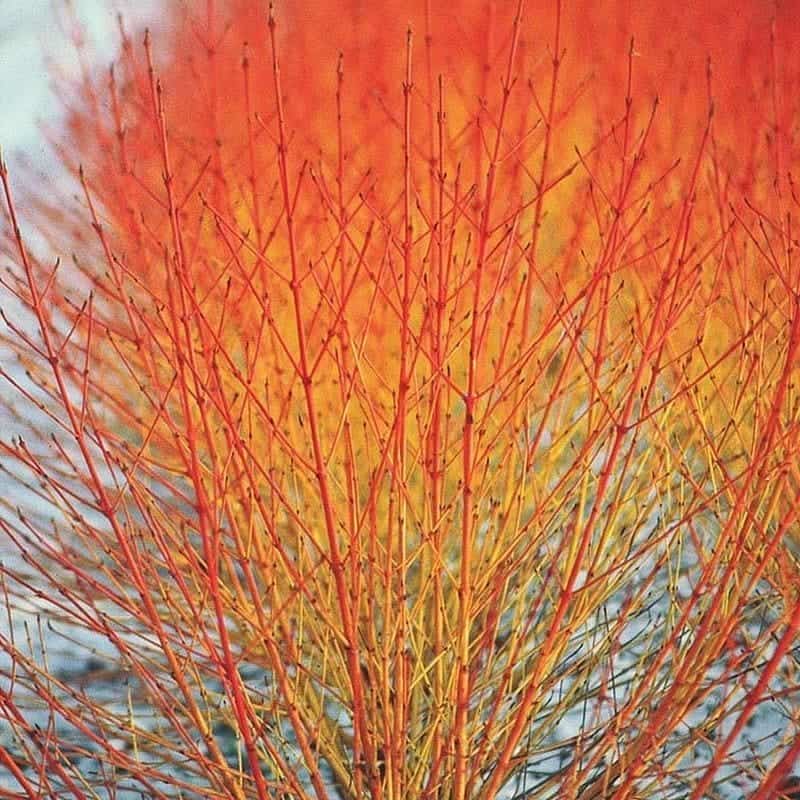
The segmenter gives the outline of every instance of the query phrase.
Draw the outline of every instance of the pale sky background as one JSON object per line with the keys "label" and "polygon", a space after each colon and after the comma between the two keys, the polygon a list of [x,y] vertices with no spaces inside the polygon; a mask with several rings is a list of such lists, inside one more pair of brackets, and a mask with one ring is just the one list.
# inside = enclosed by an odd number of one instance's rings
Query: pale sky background
{"label": "pale sky background", "polygon": [[70,2],[77,17],[85,26],[91,42],[90,51],[98,67],[107,67],[114,55],[118,41],[116,17],[118,11],[122,12],[130,29],[139,21],[150,18],[160,0],[0,0],[0,144],[8,161],[13,164],[15,151],[23,151],[34,158],[44,153],[37,128],[37,120],[44,118],[51,120],[58,110],[50,89],[44,54],[62,58],[65,66],[76,66],[71,44],[64,36],[56,15],[63,15]]}

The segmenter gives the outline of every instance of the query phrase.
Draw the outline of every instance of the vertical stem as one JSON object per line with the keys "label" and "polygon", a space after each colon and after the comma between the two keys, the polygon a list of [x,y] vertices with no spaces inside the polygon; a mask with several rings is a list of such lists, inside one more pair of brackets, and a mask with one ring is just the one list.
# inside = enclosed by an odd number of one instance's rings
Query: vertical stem
{"label": "vertical stem", "polygon": [[353,694],[354,718],[354,733],[364,750],[368,782],[373,800],[380,800],[382,793],[374,744],[366,714],[358,639],[345,572],[345,567],[340,550],[326,465],[321,442],[303,318],[303,300],[301,290],[300,269],[294,225],[288,174],[288,150],[276,36],[276,25],[274,6],[270,4],[268,22],[272,53],[272,70],[278,121],[278,161],[291,268],[291,290],[298,350],[298,363],[305,401],[317,481],[324,518],[331,565],[346,644],[349,677]]}
{"label": "vertical stem", "polygon": [[410,380],[409,368],[410,316],[413,227],[412,212],[413,193],[411,169],[411,113],[413,36],[410,27],[406,35],[406,62],[403,86],[404,106],[403,137],[403,273],[401,307],[400,358],[396,410],[396,422],[392,479],[393,493],[397,495],[398,535],[398,594],[396,600],[399,606],[398,629],[394,657],[396,680],[395,739],[392,751],[398,755],[398,762],[394,764],[394,793],[389,797],[403,798],[406,784],[407,718],[409,703],[406,663],[408,598],[407,593],[407,501],[406,482],[407,436],[406,432],[407,402]]}
{"label": "vertical stem", "polygon": [[481,306],[482,282],[489,246],[491,214],[494,189],[508,101],[514,84],[514,67],[525,1],[518,0],[506,72],[502,87],[502,98],[496,133],[487,174],[485,195],[480,218],[476,263],[473,282],[467,386],[463,399],[465,408],[462,438],[462,481],[461,560],[458,594],[458,609],[456,665],[455,710],[453,733],[455,738],[453,800],[465,800],[466,795],[470,741],[468,718],[470,695],[470,654],[472,619],[472,558],[475,510],[474,505],[475,481],[473,456],[479,360],[482,346],[479,313]]}

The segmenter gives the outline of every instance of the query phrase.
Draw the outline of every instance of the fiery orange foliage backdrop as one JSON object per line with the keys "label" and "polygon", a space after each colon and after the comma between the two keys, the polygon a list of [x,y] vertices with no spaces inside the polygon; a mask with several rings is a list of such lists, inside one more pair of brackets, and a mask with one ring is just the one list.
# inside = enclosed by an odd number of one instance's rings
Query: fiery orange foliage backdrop
{"label": "fiery orange foliage backdrop", "polygon": [[[4,337],[7,417],[24,435],[0,446],[14,484],[38,498],[18,513],[9,501],[0,524],[25,565],[1,568],[9,610],[34,592],[55,597],[54,615],[108,641],[158,724],[113,712],[54,678],[12,637],[2,639],[28,694],[4,693],[2,709],[25,749],[21,760],[0,746],[0,758],[27,797],[83,796],[80,766],[26,720],[30,695],[91,742],[106,790],[124,773],[154,796],[370,798],[374,799],[719,797],[739,769],[764,800],[798,756],[795,648],[798,628],[800,279],[796,223],[800,158],[800,16],[796,3],[516,2],[285,2],[272,10],[249,0],[170,4],[143,43],[123,29],[113,70],[66,87],[68,125],[52,139],[79,192],[69,199],[29,181],[16,205],[6,169],[8,294],[15,304]],[[793,709],[763,760],[739,749],[739,735],[770,693]],[[557,767],[533,769],[552,752],[565,753]],[[222,729],[234,732],[235,755],[226,752]],[[726,686],[712,712],[703,704]],[[41,237],[27,247],[27,225]]]}

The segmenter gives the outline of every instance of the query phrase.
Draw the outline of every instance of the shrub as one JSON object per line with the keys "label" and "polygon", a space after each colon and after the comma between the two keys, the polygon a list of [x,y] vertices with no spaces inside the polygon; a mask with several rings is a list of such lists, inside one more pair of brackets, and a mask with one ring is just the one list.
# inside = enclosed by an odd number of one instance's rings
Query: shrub
{"label": "shrub", "polygon": [[[67,123],[53,142],[79,193],[72,199],[28,176],[22,223],[6,167],[4,400],[10,437],[0,444],[11,494],[0,517],[8,555],[0,573],[8,617],[0,710],[8,725],[0,760],[17,796],[37,797],[482,798],[718,797],[760,783],[754,797],[769,797],[797,757],[798,504],[800,291],[796,257],[798,58],[789,45],[799,25],[788,10],[747,3],[733,19],[721,1],[664,17],[657,4],[600,3],[589,9],[481,3],[287,3],[276,11],[247,0],[165,5],[165,21],[139,45],[121,28],[120,54],[106,77],[88,72],[69,95]],[[69,642],[70,669],[55,665],[53,649]],[[36,625],[20,623],[30,604],[46,612]]]}

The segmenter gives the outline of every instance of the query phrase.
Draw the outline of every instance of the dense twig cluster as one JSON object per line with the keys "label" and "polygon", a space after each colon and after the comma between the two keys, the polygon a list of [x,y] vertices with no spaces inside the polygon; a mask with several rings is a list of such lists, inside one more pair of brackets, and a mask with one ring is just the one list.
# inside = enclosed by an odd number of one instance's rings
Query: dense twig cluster
{"label": "dense twig cluster", "polygon": [[[771,797],[799,753],[796,644],[798,627],[800,279],[796,262],[797,58],[785,44],[798,25],[779,9],[771,30],[756,8],[722,30],[712,27],[719,2],[664,33],[633,19],[617,26],[606,2],[580,19],[556,0],[546,14],[498,3],[311,3],[264,12],[257,2],[231,1],[197,11],[177,3],[155,46],[123,35],[120,55],[105,83],[87,73],[57,146],[81,193],[72,201],[35,190],[20,221],[7,169],[1,169],[8,223],[4,263],[3,403],[13,438],[0,441],[3,471],[14,493],[0,512],[5,552],[0,581],[7,612],[0,713],[13,735],[0,742],[0,771],[24,797],[249,797],[402,799],[716,797],[761,783],[754,798]],[[53,627],[76,648],[105,648],[81,674],[63,674],[49,664],[44,627]],[[704,58],[683,64],[679,48],[690,25]],[[14,623],[37,601],[49,619],[39,629]],[[778,722],[760,739],[749,725],[769,706]],[[705,68],[708,40],[729,54]],[[34,247],[20,228],[38,224]]]}

